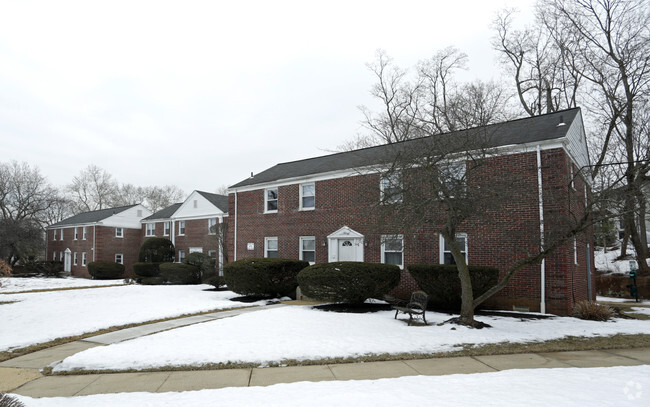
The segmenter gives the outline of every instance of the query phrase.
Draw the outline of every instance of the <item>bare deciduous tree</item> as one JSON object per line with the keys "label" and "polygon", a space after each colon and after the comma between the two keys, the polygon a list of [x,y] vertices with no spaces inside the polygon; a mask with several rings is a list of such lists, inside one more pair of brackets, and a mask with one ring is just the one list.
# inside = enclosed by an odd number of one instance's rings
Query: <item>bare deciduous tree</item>
{"label": "bare deciduous tree", "polygon": [[108,172],[98,166],[91,164],[79,173],[66,188],[73,206],[72,211],[76,213],[92,211],[109,208],[113,206],[119,200],[119,188],[118,184]]}

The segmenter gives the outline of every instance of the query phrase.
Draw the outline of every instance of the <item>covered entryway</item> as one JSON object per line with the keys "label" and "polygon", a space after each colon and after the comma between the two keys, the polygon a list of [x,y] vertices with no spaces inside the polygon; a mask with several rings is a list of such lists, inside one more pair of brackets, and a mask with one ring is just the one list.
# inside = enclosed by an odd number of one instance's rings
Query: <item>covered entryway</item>
{"label": "covered entryway", "polygon": [[328,237],[328,256],[329,262],[342,261],[363,261],[364,257],[364,236],[348,227],[344,225],[344,227],[329,235]]}

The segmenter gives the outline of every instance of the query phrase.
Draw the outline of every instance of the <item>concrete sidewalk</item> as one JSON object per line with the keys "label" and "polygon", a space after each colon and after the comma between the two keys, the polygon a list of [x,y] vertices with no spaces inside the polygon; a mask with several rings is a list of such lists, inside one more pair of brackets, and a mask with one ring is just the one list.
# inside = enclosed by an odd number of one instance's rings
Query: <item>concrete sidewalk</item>
{"label": "concrete sidewalk", "polygon": [[[94,394],[129,392],[170,392],[231,387],[262,386],[303,381],[352,380],[361,380],[421,375],[440,375],[490,372],[513,369],[628,366],[650,364],[650,348],[616,350],[539,353],[467,357],[459,357],[361,363],[317,365],[313,366],[266,368],[230,369],[219,370],[99,374],[32,377],[29,382],[9,391],[18,394],[33,397],[64,397]],[[29,373],[34,371],[30,369],[4,368]]]}

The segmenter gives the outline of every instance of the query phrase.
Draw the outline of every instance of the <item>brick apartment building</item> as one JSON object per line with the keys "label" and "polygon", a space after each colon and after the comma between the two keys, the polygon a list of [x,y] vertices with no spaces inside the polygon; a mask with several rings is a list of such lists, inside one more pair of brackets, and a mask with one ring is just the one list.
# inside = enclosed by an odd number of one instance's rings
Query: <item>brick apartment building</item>
{"label": "brick apartment building", "polygon": [[169,238],[176,248],[176,261],[182,262],[187,254],[195,252],[205,253],[216,260],[217,270],[221,272],[224,261],[223,245],[219,244],[219,238],[224,219],[227,218],[228,197],[201,191],[193,191],[183,203],[178,203],[164,209],[142,220],[143,234],[144,238],[156,236]]}
{"label": "brick apartment building", "polygon": [[[381,197],[383,181],[376,166],[386,165],[385,159],[396,145],[386,145],[279,164],[229,187],[228,233],[229,259],[234,260],[253,257],[297,258],[317,263],[332,261],[361,261],[397,264],[404,270],[396,294],[405,297],[418,287],[406,270],[409,264],[426,263],[450,263],[450,254],[440,234],[424,224],[415,234],[398,229],[378,231],[370,227],[369,210]],[[580,108],[555,113],[488,126],[496,154],[485,158],[486,177],[518,176],[526,189],[504,210],[492,215],[501,227],[486,227],[477,221],[463,223],[457,236],[469,265],[497,266],[501,271],[523,254],[539,251],[540,229],[550,235],[567,216],[584,214],[591,181],[578,170],[590,164]],[[488,305],[510,308],[566,314],[570,312],[576,300],[594,299],[593,233],[584,233],[557,250],[539,266],[529,266],[520,271]],[[423,141],[407,141],[397,147],[408,149]],[[443,137],[461,136],[460,131]],[[375,196],[362,193],[375,189]]]}
{"label": "brick apartment building", "polygon": [[174,243],[176,250],[176,261],[182,262],[187,254],[194,252],[201,252],[212,256],[217,262],[220,271],[224,260],[224,254],[218,241],[220,227],[225,221],[228,200],[226,196],[194,190],[184,202],[172,205],[153,214],[140,204],[81,213],[47,227],[47,259],[63,262],[65,271],[76,277],[90,277],[87,268],[87,264],[94,261],[116,262],[125,265],[127,275],[132,275],[132,266],[137,261],[139,249],[146,238],[155,236],[168,238]]}
{"label": "brick apartment building", "polygon": [[131,270],[133,265],[137,260],[138,251],[142,241],[142,230],[141,219],[152,213],[141,204],[81,213],[49,226],[46,228],[47,254],[48,259],[62,261],[66,272],[70,272],[73,276],[84,277],[90,277],[87,268],[87,264],[94,261],[116,262],[125,265],[127,270]]}

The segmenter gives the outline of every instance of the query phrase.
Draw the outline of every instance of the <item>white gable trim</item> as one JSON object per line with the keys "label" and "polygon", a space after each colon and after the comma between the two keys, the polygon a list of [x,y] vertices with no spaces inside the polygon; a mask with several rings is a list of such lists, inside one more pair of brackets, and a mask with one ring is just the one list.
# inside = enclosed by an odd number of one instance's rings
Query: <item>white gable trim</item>
{"label": "white gable trim", "polygon": [[[197,191],[195,189],[169,219],[199,219],[223,216],[224,212],[213,204]],[[196,208],[195,205],[195,200],[196,202]]]}

